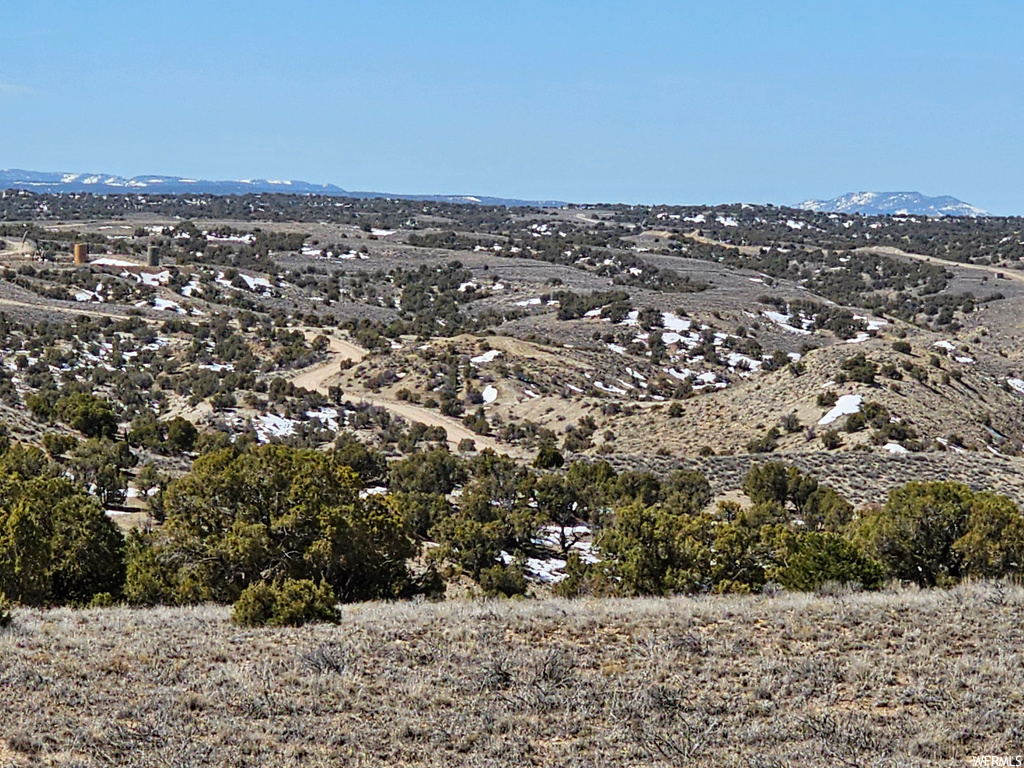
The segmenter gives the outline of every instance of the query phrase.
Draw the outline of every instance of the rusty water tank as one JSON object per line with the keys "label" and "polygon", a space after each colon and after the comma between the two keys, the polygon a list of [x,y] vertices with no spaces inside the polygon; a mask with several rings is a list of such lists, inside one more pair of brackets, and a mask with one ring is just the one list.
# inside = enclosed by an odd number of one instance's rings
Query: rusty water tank
{"label": "rusty water tank", "polygon": [[147,247],[147,262],[150,267],[157,267],[160,263],[160,256],[159,249],[153,245]]}
{"label": "rusty water tank", "polygon": [[82,243],[76,243],[74,246],[74,261],[75,265],[84,265],[88,263],[89,249],[88,244]]}

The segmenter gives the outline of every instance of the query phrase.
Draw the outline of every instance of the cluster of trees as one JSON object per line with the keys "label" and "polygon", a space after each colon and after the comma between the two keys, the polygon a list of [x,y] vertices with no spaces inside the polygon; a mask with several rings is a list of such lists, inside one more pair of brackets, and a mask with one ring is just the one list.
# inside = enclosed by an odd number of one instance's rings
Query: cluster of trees
{"label": "cluster of trees", "polygon": [[[209,449],[160,495],[163,525],[124,537],[85,488],[89,481],[34,447],[0,444],[0,593],[19,604],[185,604],[206,601],[236,604],[237,622],[283,624],[336,617],[337,602],[440,594],[446,577],[462,573],[476,579],[489,593],[525,593],[525,560],[545,553],[538,534],[542,526],[554,536],[569,577],[558,586],[563,594],[651,595],[757,591],[771,582],[794,590],[812,590],[827,582],[854,583],[871,590],[892,579],[943,587],[966,577],[995,577],[1018,574],[1024,557],[1024,517],[1010,498],[951,482],[911,483],[891,492],[886,505],[857,511],[838,492],[795,468],[771,462],[753,468],[742,483],[750,505],[723,502],[710,509],[711,487],[701,473],[679,470],[662,479],[645,472],[617,472],[605,462],[576,462],[565,468],[550,449],[534,470],[488,451],[463,459],[439,447],[388,464],[381,455],[349,438],[328,451],[239,442]],[[598,562],[583,562],[577,548],[580,523],[594,530]],[[365,492],[367,482],[388,484],[388,494]],[[426,539],[438,544],[412,569]]]}
{"label": "cluster of trees", "polygon": [[955,482],[910,483],[891,492],[885,505],[856,512],[837,492],[794,468],[770,462],[754,468],[744,480],[744,490],[754,504],[746,509],[732,503],[720,503],[716,510],[681,513],[669,505],[633,503],[617,511],[612,523],[596,539],[604,560],[586,565],[576,556],[568,564],[569,578],[558,587],[566,595],[593,593],[634,595],[700,592],[746,592],[760,589],[770,582],[794,590],[811,590],[831,582],[857,585],[867,589],[877,588],[890,579],[912,582],[924,587],[947,586],[967,577],[999,577],[1019,574],[1024,555],[1024,517],[1009,497],[989,492],[977,492]]}
{"label": "cluster of trees", "polygon": [[120,597],[125,577],[125,541],[118,529],[110,520],[96,497],[88,495],[83,486],[65,477],[61,466],[49,460],[40,449],[13,444],[0,457],[0,593],[9,600],[26,605],[104,602]]}
{"label": "cluster of trees", "polygon": [[[705,236],[735,244],[814,248],[842,252],[866,245],[894,246],[912,252],[960,261],[988,263],[1019,262],[1023,255],[1020,219],[995,217],[968,218],[882,217],[849,216],[778,208],[771,206],[606,206],[609,213],[591,213],[604,219],[595,227],[562,220],[557,224],[566,237],[540,236],[530,227],[543,219],[545,209],[526,206],[471,205],[429,200],[418,201],[384,198],[360,199],[312,195],[256,194],[234,196],[202,195],[61,195],[14,192],[0,197],[0,218],[10,221],[95,219],[117,217],[140,212],[187,219],[201,212],[204,218],[244,221],[330,222],[364,227],[418,229],[418,219],[447,218],[453,229],[425,236],[411,243],[423,247],[470,249],[480,242],[489,246],[494,239],[474,240],[469,233],[486,233],[525,245],[543,259],[557,260],[569,246],[588,257],[609,248],[625,251],[630,244],[621,239],[636,232],[634,227],[667,226],[679,220],[678,231],[697,227]],[[0,229],[0,236],[20,237],[26,228],[19,224]],[[40,228],[29,235],[33,240],[76,235],[46,232]],[[271,244],[273,250],[290,250],[290,244]],[[794,220],[803,226],[796,230],[788,223]]]}
{"label": "cluster of trees", "polygon": [[868,245],[896,247],[905,251],[958,261],[978,263],[1019,262],[1024,255],[1020,218],[976,217],[861,216],[757,206],[747,207],[726,205],[713,207],[692,207],[658,206],[650,209],[616,210],[615,223],[641,222],[652,217],[678,219],[703,215],[699,228],[701,233],[713,239],[738,245],[748,245],[817,248],[838,251],[845,251]]}
{"label": "cluster of trees", "polygon": [[423,585],[412,578],[406,563],[416,552],[415,544],[394,502],[389,496],[361,494],[362,484],[353,469],[340,463],[333,453],[264,445],[243,450],[230,447],[201,456],[187,475],[172,483],[162,499],[166,521],[159,530],[131,538],[124,597],[131,603],[236,602],[246,588],[258,583],[276,584],[292,579],[326,585],[337,599],[344,601],[393,598],[412,595]]}
{"label": "cluster of trees", "polygon": [[[772,277],[797,281],[814,293],[842,305],[859,307],[897,317],[909,322],[928,323],[937,327],[956,327],[956,312],[964,314],[974,311],[977,300],[972,293],[952,294],[945,291],[952,277],[950,270],[926,262],[903,260],[865,251],[809,250],[769,247],[750,257],[733,249],[676,239],[673,243],[677,250],[685,247],[685,255],[739,268],[754,268]],[[852,325],[844,310],[837,310],[840,314],[825,321],[836,326],[842,335],[850,332]]]}

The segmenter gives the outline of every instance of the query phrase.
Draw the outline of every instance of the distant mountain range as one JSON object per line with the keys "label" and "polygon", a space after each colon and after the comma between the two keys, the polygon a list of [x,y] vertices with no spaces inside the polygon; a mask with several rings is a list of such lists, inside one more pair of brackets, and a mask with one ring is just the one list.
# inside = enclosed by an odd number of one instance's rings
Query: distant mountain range
{"label": "distant mountain range", "polygon": [[811,211],[871,215],[955,216],[974,217],[989,216],[987,212],[979,208],[949,196],[929,197],[916,192],[856,192],[847,194],[828,200],[811,200],[798,204],[798,208]]}
{"label": "distant mountain range", "polygon": [[223,181],[212,181],[182,177],[150,175],[129,178],[108,174],[41,172],[12,169],[0,171],[0,189],[17,189],[43,193],[146,194],[177,194],[236,195],[270,193],[295,194],[309,194],[361,198],[394,198],[468,204],[509,206],[562,207],[565,202],[549,200],[538,201],[464,195],[423,195],[354,191],[346,190],[331,184],[314,184],[302,181],[254,179]]}
{"label": "distant mountain range", "polygon": [[[332,184],[315,184],[303,181],[255,179],[214,181],[184,177],[149,175],[128,178],[110,174],[41,172],[11,169],[0,171],[0,189],[15,189],[58,194],[89,193],[99,194],[236,195],[271,193],[307,195],[311,194],[355,198],[390,198],[452,203],[520,207],[562,207],[568,203],[555,200],[529,200],[467,195],[425,195],[347,190]],[[975,217],[988,216],[986,211],[950,196],[928,197],[916,192],[854,192],[828,200],[809,200],[799,204],[797,208],[812,211],[870,215],[959,216]]]}

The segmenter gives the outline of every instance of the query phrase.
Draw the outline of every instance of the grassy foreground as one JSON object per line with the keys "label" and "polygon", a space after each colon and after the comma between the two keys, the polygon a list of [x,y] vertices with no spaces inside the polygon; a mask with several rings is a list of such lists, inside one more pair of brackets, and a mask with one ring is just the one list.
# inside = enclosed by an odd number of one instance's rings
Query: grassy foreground
{"label": "grassy foreground", "polygon": [[0,765],[151,766],[401,765],[464,766],[506,765],[611,766],[965,765],[970,756],[1024,753],[1024,588],[982,582],[952,589],[851,595],[641,600],[363,604],[344,608],[341,625],[243,631],[229,623],[229,610],[220,607],[17,611],[14,624],[0,635]]}

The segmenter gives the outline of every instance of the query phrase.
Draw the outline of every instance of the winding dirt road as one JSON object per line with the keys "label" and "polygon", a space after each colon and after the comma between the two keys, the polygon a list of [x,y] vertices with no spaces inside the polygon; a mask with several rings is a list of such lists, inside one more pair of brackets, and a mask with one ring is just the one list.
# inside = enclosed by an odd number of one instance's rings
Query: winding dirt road
{"label": "winding dirt road", "polygon": [[[448,444],[457,450],[459,442],[468,438],[474,442],[478,450],[489,448],[496,452],[525,459],[525,453],[510,446],[499,443],[490,437],[480,435],[470,430],[458,420],[411,403],[385,398],[367,393],[358,394],[352,393],[352,399],[384,408],[411,422],[418,422],[430,427],[441,427],[446,431]],[[326,361],[297,372],[290,380],[295,386],[326,395],[330,384],[340,376],[341,363],[362,360],[367,354],[366,350],[350,342],[329,336],[330,354]],[[322,335],[317,331],[306,330],[307,339]]]}

